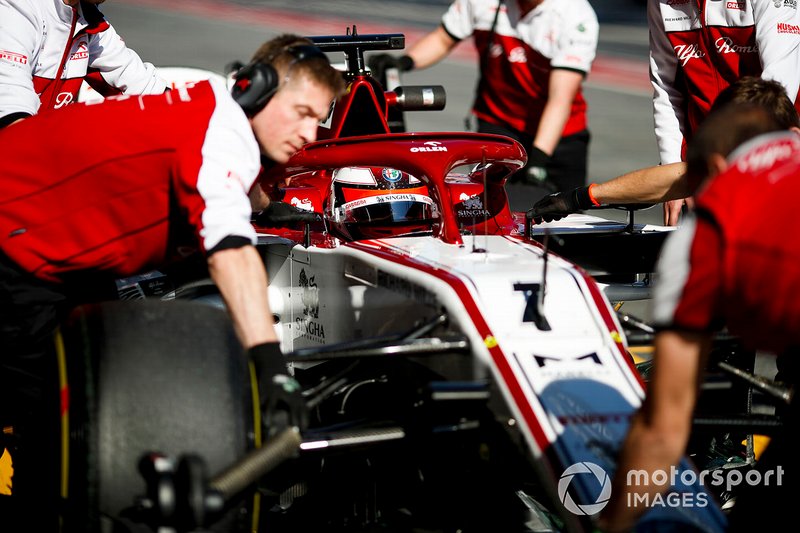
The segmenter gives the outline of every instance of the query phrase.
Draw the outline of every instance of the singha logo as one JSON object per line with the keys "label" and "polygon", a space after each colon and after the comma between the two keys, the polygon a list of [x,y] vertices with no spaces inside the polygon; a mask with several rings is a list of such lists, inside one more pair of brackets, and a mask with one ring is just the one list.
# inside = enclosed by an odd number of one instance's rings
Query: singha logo
{"label": "singha logo", "polygon": [[464,208],[470,210],[480,210],[484,208],[483,203],[481,199],[478,195],[472,196],[468,196],[466,193],[462,193],[459,198]]}
{"label": "singha logo", "polygon": [[308,278],[303,268],[300,273],[298,283],[302,290],[301,298],[304,308],[304,314],[312,318],[319,318],[319,303],[318,290],[314,275]]}

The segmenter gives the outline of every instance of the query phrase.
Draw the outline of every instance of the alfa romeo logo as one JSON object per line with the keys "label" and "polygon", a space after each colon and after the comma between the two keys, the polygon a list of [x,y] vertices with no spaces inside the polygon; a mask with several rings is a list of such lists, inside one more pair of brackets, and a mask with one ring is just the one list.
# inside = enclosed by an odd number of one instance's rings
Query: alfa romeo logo
{"label": "alfa romeo logo", "polygon": [[398,182],[402,178],[402,174],[399,170],[391,168],[382,168],[382,177],[387,181],[394,183]]}
{"label": "alfa romeo logo", "polygon": [[[559,480],[558,487],[558,494],[560,500],[567,510],[577,515],[594,515],[598,513],[607,505],[611,492],[611,480],[603,468],[596,464],[591,462],[581,462],[569,466],[564,472]],[[593,504],[589,504],[579,505],[575,503],[568,491],[569,486],[573,478],[577,475],[585,475],[588,474],[593,475],[602,488],[596,500]]]}

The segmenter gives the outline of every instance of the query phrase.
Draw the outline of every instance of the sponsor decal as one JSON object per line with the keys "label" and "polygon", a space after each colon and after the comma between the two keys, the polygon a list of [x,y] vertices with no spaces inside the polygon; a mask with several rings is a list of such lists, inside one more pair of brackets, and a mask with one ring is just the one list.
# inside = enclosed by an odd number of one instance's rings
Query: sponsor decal
{"label": "sponsor decal", "polygon": [[690,44],[686,45],[679,45],[674,47],[675,52],[678,59],[684,68],[690,60],[705,57],[706,53],[702,51],[697,44]]}
{"label": "sponsor decal", "polygon": [[463,205],[467,209],[483,209],[483,203],[479,195],[470,196],[465,193],[462,193],[459,198]]}
{"label": "sponsor decal", "polygon": [[758,148],[740,158],[736,163],[736,166],[742,173],[753,172],[772,167],[779,161],[790,158],[798,147],[796,143],[788,140],[783,140],[785,141],[772,143]]}
{"label": "sponsor decal", "polygon": [[0,60],[13,64],[18,65],[28,65],[28,57],[25,55],[10,51],[0,50]]}
{"label": "sponsor decal", "polygon": [[71,55],[69,59],[70,61],[88,59],[89,56],[88,51],[88,47],[86,42],[81,42],[78,47],[77,51]]}
{"label": "sponsor decal", "polygon": [[781,0],[773,0],[773,3],[774,7],[778,8],[781,7]]}
{"label": "sponsor decal", "polygon": [[302,269],[299,275],[298,284],[303,290],[302,291],[301,300],[304,306],[304,315],[313,318],[319,318],[319,307],[318,288],[315,280],[315,276],[308,277],[306,274],[304,269]]}
{"label": "sponsor decal", "polygon": [[478,216],[482,217],[491,215],[488,210],[484,208],[483,201],[479,195],[470,196],[465,193],[461,193],[459,200],[463,207],[464,208],[457,211],[457,217],[473,217]]}
{"label": "sponsor decal", "polygon": [[778,22],[778,33],[792,33],[796,35],[800,35],[800,27],[796,24],[788,24],[784,22]]}
{"label": "sponsor decal", "polygon": [[777,23],[777,32],[779,33],[800,34],[800,26],[792,24],[784,23]]}
{"label": "sponsor decal", "polygon": [[307,198],[291,197],[290,204],[295,207],[307,211],[313,211],[313,204],[311,200]]}
{"label": "sponsor decal", "polygon": [[383,179],[391,183],[396,183],[402,179],[402,172],[396,169],[390,168],[383,168],[381,172]]}
{"label": "sponsor decal", "polygon": [[754,53],[758,53],[759,49],[758,44],[750,45],[738,45],[733,42],[732,38],[726,36],[716,39],[715,44],[717,51],[721,54],[728,54],[733,53],[737,54]]}
{"label": "sponsor decal", "polygon": [[586,28],[584,24],[580,23],[577,27],[577,30],[582,33],[586,31]]}
{"label": "sponsor decal", "polygon": [[446,147],[441,145],[443,143],[436,141],[428,141],[423,143],[423,146],[410,148],[410,152],[414,153],[425,152],[446,152],[448,151]]}
{"label": "sponsor decal", "polygon": [[311,340],[315,342],[325,343],[325,336],[324,327],[322,323],[317,321],[319,317],[319,300],[318,287],[315,281],[315,276],[308,277],[304,269],[301,269],[298,280],[298,285],[302,290],[300,298],[304,308],[303,315],[295,317],[295,325],[301,337]]}
{"label": "sponsor decal", "polygon": [[57,95],[55,101],[54,109],[58,109],[65,106],[70,104],[73,100],[73,94],[68,92],[62,92]]}
{"label": "sponsor decal", "polygon": [[534,355],[534,359],[540,368],[545,367],[548,363],[552,364],[554,363],[577,362],[581,363],[586,362],[591,362],[597,365],[603,365],[597,353],[594,352],[589,354],[568,359]]}
{"label": "sponsor decal", "polygon": [[428,306],[433,306],[437,304],[437,300],[435,294],[422,287],[402,278],[393,275],[383,271],[378,271],[377,278],[377,286],[402,295],[408,298]]}
{"label": "sponsor decal", "polygon": [[744,1],[727,1],[726,4],[726,8],[728,9],[732,9],[744,11],[746,8],[746,2]]}
{"label": "sponsor decal", "polygon": [[784,0],[783,5],[785,7],[791,7],[791,8],[796,10],[797,8],[797,1],[795,0]]}
{"label": "sponsor decal", "polygon": [[682,5],[686,5],[690,3],[690,0],[667,0],[667,5],[671,6]]}
{"label": "sponsor decal", "polygon": [[523,47],[516,47],[511,49],[508,56],[508,61],[511,63],[527,63],[527,57],[525,51]]}

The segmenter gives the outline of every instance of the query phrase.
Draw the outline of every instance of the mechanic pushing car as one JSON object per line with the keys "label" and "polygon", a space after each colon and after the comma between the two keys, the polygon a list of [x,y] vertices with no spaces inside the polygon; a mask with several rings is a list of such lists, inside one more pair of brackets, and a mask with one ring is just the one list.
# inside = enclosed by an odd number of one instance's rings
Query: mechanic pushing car
{"label": "mechanic pushing car", "polygon": [[[645,168],[622,175],[603,183],[594,183],[568,191],[551,194],[540,200],[533,206],[531,213],[535,219],[547,221],[558,220],[570,214],[607,204],[647,204],[681,199],[694,195],[698,184],[691,181],[687,175],[685,161]],[[712,106],[713,111],[729,104],[738,105],[757,104],[770,111],[771,116],[784,129],[800,133],[800,118],[783,85],[776,81],[750,76],[745,76],[734,82],[721,92]]]}
{"label": "mechanic pushing car", "polygon": [[[800,346],[800,288],[797,255],[798,218],[794,206],[800,190],[800,138],[775,121],[770,110],[754,104],[730,105],[714,111],[698,130],[688,147],[687,160],[689,178],[702,183],[695,212],[666,242],[659,261],[653,314],[658,332],[654,340],[653,372],[644,402],[631,423],[620,454],[610,498],[598,521],[601,531],[630,531],[638,518],[669,485],[652,481],[678,464],[689,439],[698,389],[715,333],[724,326],[741,339],[745,347],[780,353]],[[730,531],[754,531],[760,528],[782,529],[795,515],[797,461],[796,444],[797,405],[796,396],[786,411],[782,424],[752,471],[748,473],[730,517]],[[797,383],[797,373],[788,368],[784,379],[791,384]],[[633,471],[645,475],[632,482]]]}
{"label": "mechanic pushing car", "polygon": [[393,66],[405,71],[426,68],[442,60],[463,40],[473,35],[480,59],[480,77],[472,112],[477,119],[479,132],[509,136],[522,144],[528,155],[527,167],[511,177],[509,181],[549,186],[559,190],[570,190],[586,183],[589,136],[586,113],[587,107],[582,94],[582,83],[596,55],[599,29],[595,12],[587,0],[548,1],[544,0],[455,0],[442,18],[441,25],[413,45],[404,56],[398,58],[387,54],[379,54],[370,58],[370,66],[380,80],[383,69]]}
{"label": "mechanic pushing car", "polygon": [[[307,40],[287,34],[266,43],[238,73],[231,94],[219,82],[199,82],[158,95],[132,97],[124,95],[92,105],[79,105],[30,118],[0,132],[0,142],[6,153],[0,164],[3,187],[0,196],[0,413],[5,433],[14,433],[13,488],[1,514],[5,533],[8,524],[25,524],[28,531],[54,531],[55,488],[46,484],[51,465],[44,459],[52,444],[43,441],[41,425],[49,405],[43,398],[45,373],[57,324],[75,304],[106,297],[104,282],[166,266],[196,251],[206,256],[209,273],[222,295],[237,334],[255,364],[267,417],[279,401],[299,426],[305,407],[280,351],[268,302],[266,270],[254,246],[257,237],[250,221],[253,210],[262,209],[268,201],[257,179],[263,157],[282,164],[306,143],[315,140],[319,121],[327,116],[332,100],[344,91],[344,81],[322,52]],[[99,135],[76,130],[75,124],[116,124],[117,128]],[[12,509],[22,521],[7,518]],[[76,136],[85,137],[85,142],[71,142]]]}
{"label": "mechanic pushing car", "polygon": [[143,62],[134,51],[126,47],[123,41],[96,6],[105,0],[0,0],[0,128],[40,112],[61,108],[77,100],[77,93],[84,79],[102,95],[125,94],[158,94],[164,92],[167,84],[158,75],[154,66]]}

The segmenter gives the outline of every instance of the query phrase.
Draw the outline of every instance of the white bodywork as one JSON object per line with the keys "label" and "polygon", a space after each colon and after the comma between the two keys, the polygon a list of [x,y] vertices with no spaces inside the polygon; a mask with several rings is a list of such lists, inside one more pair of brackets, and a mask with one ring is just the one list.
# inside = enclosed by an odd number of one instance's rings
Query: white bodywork
{"label": "white bodywork", "polygon": [[[278,326],[283,352],[406,331],[418,320],[446,312],[452,330],[468,337],[472,348],[475,380],[487,375],[496,383],[535,460],[554,455],[564,467],[580,462],[593,462],[610,473],[614,467],[613,455],[624,437],[630,417],[645,394],[633,367],[628,363],[623,333],[610,304],[592,278],[571,263],[552,255],[548,259],[543,314],[552,329],[543,331],[533,321],[525,320],[526,307],[537,304],[531,286],[542,285],[544,271],[543,248],[512,236],[465,236],[463,245],[452,245],[427,236],[364,241],[327,248],[307,248],[270,237],[262,237],[270,279],[270,302],[280,321]],[[598,499],[598,490],[589,479],[574,479],[579,499],[591,503]],[[692,511],[671,509],[692,524],[707,521]],[[563,471],[553,471],[551,462],[543,461],[555,487]],[[681,487],[686,492],[696,492],[699,487]],[[716,530],[711,519],[703,529]]]}

